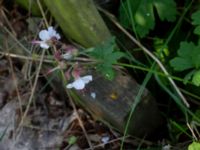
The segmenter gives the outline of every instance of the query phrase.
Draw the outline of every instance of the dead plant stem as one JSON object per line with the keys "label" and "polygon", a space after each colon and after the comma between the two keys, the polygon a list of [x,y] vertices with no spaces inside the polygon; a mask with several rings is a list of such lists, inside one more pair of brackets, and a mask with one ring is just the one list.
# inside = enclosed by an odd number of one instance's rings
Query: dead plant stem
{"label": "dead plant stem", "polygon": [[25,118],[26,117],[30,107],[31,103],[32,103],[35,92],[35,91],[37,84],[39,76],[39,75],[42,65],[45,52],[45,49],[43,49],[41,58],[39,64],[35,78],[34,83],[32,88],[30,97],[28,103],[28,104],[24,113],[20,122],[19,127],[22,125]]}
{"label": "dead plant stem", "polygon": [[69,92],[67,92],[68,94],[70,103],[77,117],[77,119],[81,128],[82,128],[82,130],[87,140],[90,147],[89,149],[94,150],[94,149],[90,140],[87,134],[86,130],[80,117],[77,110],[75,105]]}
{"label": "dead plant stem", "polygon": [[[35,58],[35,56],[33,57],[25,56],[17,54],[3,52],[0,51],[0,53],[1,55],[10,57],[15,58],[26,60],[27,60],[31,61],[29,60],[34,61],[40,61],[41,57],[39,56]],[[44,59],[43,62],[47,63],[51,63],[51,65],[54,61],[51,59]]]}
{"label": "dead plant stem", "polygon": [[[16,90],[18,101],[19,101],[20,115],[22,115],[22,101],[19,90],[18,85],[18,80],[16,78],[14,71],[14,69],[11,57],[9,56],[8,55],[8,60],[10,65],[12,77],[14,82],[14,85]],[[8,47],[8,45],[6,41],[6,50]]]}

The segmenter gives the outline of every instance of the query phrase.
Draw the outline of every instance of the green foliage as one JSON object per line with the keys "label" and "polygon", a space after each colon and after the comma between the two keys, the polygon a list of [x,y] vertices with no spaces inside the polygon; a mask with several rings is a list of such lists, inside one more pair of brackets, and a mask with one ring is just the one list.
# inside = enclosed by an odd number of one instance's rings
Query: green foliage
{"label": "green foliage", "polygon": [[193,55],[194,57],[194,52],[195,54],[197,50],[198,52],[198,50],[195,45],[191,42],[189,43],[185,42],[181,42],[180,47],[178,50],[178,56],[173,59],[170,61],[170,65],[174,68],[174,70],[178,71],[182,71],[195,67],[195,61],[192,60],[194,60]]}
{"label": "green foliage", "polygon": [[200,118],[200,109],[198,109],[194,112],[196,113],[193,115],[196,115],[192,117],[192,121],[194,121],[198,123],[199,124],[200,123],[199,119],[196,118]]}
{"label": "green foliage", "polygon": [[196,86],[200,86],[200,70],[199,70],[195,72],[193,76],[192,81]]}
{"label": "green foliage", "polygon": [[200,143],[196,142],[194,142],[188,146],[188,150],[200,150]]}
{"label": "green foliage", "polygon": [[[178,50],[178,56],[174,58],[170,61],[170,65],[174,68],[175,71],[184,71],[190,69],[194,69],[188,73],[185,77],[185,81],[192,79],[192,83],[197,86],[200,86],[200,48],[200,42],[196,45],[192,42],[181,42],[180,47]],[[194,31],[195,34],[200,35],[200,19],[199,21],[200,15],[200,10],[199,10],[192,14],[192,24],[196,26],[195,30]]]}
{"label": "green foliage", "polygon": [[155,53],[158,58],[163,62],[165,61],[166,56],[169,56],[169,51],[167,45],[166,47],[164,43],[165,41],[164,40],[159,38],[155,38],[153,45],[154,44]]}
{"label": "green foliage", "polygon": [[115,73],[112,67],[113,64],[117,63],[117,60],[124,56],[125,56],[124,53],[117,51],[116,44],[115,45],[115,40],[116,39],[112,38],[108,40],[97,46],[98,47],[90,48],[90,50],[89,55],[94,58],[98,61],[98,63],[96,67],[97,71],[98,71],[104,75],[107,79],[112,80],[114,78],[115,74]]}
{"label": "green foliage", "polygon": [[70,136],[67,141],[68,141],[68,144],[71,145],[75,144],[77,140],[77,137],[75,136]]}
{"label": "green foliage", "polygon": [[200,45],[197,45],[197,47],[194,43],[190,42],[181,42],[180,47],[178,50],[178,56],[174,58],[170,61],[170,65],[174,68],[175,71],[184,71],[190,69],[196,69],[191,71],[185,76],[185,80],[190,79],[192,76],[192,81],[196,86],[200,86],[200,70],[199,72],[200,66]]}
{"label": "green foliage", "polygon": [[192,137],[191,136],[187,131],[188,131],[188,128],[185,124],[177,122],[173,120],[170,120],[169,123],[168,128],[169,126],[170,134],[170,135],[173,141],[175,141],[179,140],[180,136],[184,134],[188,136],[188,137]]}
{"label": "green foliage", "polygon": [[127,28],[132,27],[130,26],[135,26],[135,31],[140,37],[144,37],[148,34],[151,29],[154,29],[155,23],[154,8],[155,8],[157,12],[159,17],[162,21],[164,20],[171,21],[175,21],[177,12],[176,9],[176,3],[172,0],[125,0],[122,4],[120,8],[120,21],[123,26]]}
{"label": "green foliage", "polygon": [[192,14],[192,24],[195,25],[196,25],[196,27],[194,31],[195,34],[200,35],[200,18],[199,20],[200,16],[200,10]]}

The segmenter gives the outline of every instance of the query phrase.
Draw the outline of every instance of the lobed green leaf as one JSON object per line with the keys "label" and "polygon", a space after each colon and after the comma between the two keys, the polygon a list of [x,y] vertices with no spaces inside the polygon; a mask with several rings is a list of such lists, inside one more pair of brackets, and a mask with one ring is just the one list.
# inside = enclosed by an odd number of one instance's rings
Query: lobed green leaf
{"label": "lobed green leaf", "polygon": [[194,14],[193,12],[191,19],[192,17],[192,24],[195,25],[196,25],[196,27],[194,31],[195,34],[200,35],[200,18],[199,20],[200,16],[200,10],[196,11]]}
{"label": "lobed green leaf", "polygon": [[121,52],[116,50],[115,40],[116,39],[112,38],[95,47],[91,49],[90,50],[89,55],[94,58],[98,61],[98,63],[96,67],[97,71],[101,72],[107,79],[112,80],[114,78],[115,74],[115,73],[112,66],[113,64],[117,63],[117,60],[124,56],[125,56],[125,54]]}

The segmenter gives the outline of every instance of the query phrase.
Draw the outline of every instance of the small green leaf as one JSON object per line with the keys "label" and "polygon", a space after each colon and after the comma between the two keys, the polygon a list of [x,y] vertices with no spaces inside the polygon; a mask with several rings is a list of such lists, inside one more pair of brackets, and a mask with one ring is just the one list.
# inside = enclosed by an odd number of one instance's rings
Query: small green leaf
{"label": "small green leaf", "polygon": [[[120,11],[120,21],[123,26],[127,28],[130,26],[131,22],[131,18],[132,14],[134,16],[139,6],[140,6],[141,0],[128,0],[124,1],[121,3],[119,11]],[[129,13],[131,10],[131,14]]]}
{"label": "small green leaf", "polygon": [[193,71],[192,71],[186,75],[184,79],[184,83],[185,83],[192,78],[193,85],[200,86],[200,51],[200,44],[199,42],[197,46],[193,44],[195,43],[190,42],[190,43],[185,42],[181,42],[180,47],[178,51],[178,56],[176,57],[170,61],[170,65],[175,69],[173,70],[179,71],[183,71],[185,70],[194,68]]}
{"label": "small green leaf", "polygon": [[181,42],[180,47],[178,50],[178,56],[173,59],[170,61],[170,65],[175,69],[173,70],[179,71],[183,71],[191,68],[198,67],[199,63],[199,59],[198,56],[200,53],[196,54],[195,54],[197,51],[197,47],[191,42],[189,43],[185,42]]}
{"label": "small green leaf", "polygon": [[161,20],[165,20],[166,19],[168,21],[175,21],[177,12],[176,9],[176,3],[172,0],[155,0],[154,2],[154,6],[155,6],[159,16]]}
{"label": "small green leaf", "polygon": [[193,66],[190,60],[179,57],[176,57],[170,61],[170,65],[174,68],[175,71],[183,71],[188,69],[193,68]]}
{"label": "small green leaf", "polygon": [[200,143],[196,142],[193,142],[193,143],[189,145],[188,150],[200,150]]}
{"label": "small green leaf", "polygon": [[198,71],[194,73],[192,80],[193,84],[197,86],[200,86],[200,70],[198,70]]}
{"label": "small green leaf", "polygon": [[194,43],[190,42],[189,43],[187,42],[181,42],[180,44],[180,48],[178,50],[178,54],[179,56],[187,58],[187,57],[191,57],[192,53],[191,55],[191,52],[195,47]]}
{"label": "small green leaf", "polygon": [[99,62],[96,67],[97,71],[98,71],[104,75],[104,77],[110,80],[112,80],[113,79],[115,74],[113,69],[112,66],[113,64],[117,63],[117,60],[124,56],[125,56],[125,54],[121,52],[116,49],[115,40],[116,39],[112,38],[107,41],[104,42],[96,47],[92,49],[90,47],[90,51],[88,53],[90,56],[94,58]]}
{"label": "small green leaf", "polygon": [[[136,31],[139,35],[141,37],[145,37],[149,32],[149,31],[153,29],[155,25],[155,20],[153,11],[153,7],[152,3],[148,2],[143,2],[146,4],[141,4],[136,13],[134,17],[134,18],[136,25]],[[144,1],[146,0],[142,0]]]}
{"label": "small green leaf", "polygon": [[199,21],[200,14],[200,10],[196,11],[194,14],[193,12],[191,19],[192,17],[192,24],[195,25],[200,25],[200,19]]}
{"label": "small green leaf", "polygon": [[184,79],[183,83],[185,84],[189,83],[187,82],[190,81],[192,77],[196,71],[197,70],[193,70],[187,74],[186,75],[184,78]]}
{"label": "small green leaf", "polygon": [[117,60],[126,55],[123,54],[125,53],[119,52],[114,52],[110,54],[109,60],[110,64],[112,61],[112,64],[117,63]]}
{"label": "small green leaf", "polygon": [[77,140],[77,137],[75,136],[70,136],[67,141],[68,141],[68,144],[71,145],[75,144]]}
{"label": "small green leaf", "polygon": [[193,12],[191,19],[192,17],[192,24],[197,26],[194,31],[194,33],[200,35],[200,18],[199,20],[200,16],[200,10],[196,11],[194,14]]}
{"label": "small green leaf", "polygon": [[169,56],[169,51],[167,46],[165,46],[164,41],[164,40],[159,38],[155,38],[154,43],[154,47],[156,56],[163,62],[165,61],[166,56]]}
{"label": "small green leaf", "polygon": [[194,31],[195,34],[200,35],[200,26],[197,26]]}
{"label": "small green leaf", "polygon": [[103,70],[104,68],[103,74],[105,78],[109,80],[113,80],[114,76],[115,78],[115,73],[113,69],[110,67],[105,67],[104,65]]}
{"label": "small green leaf", "polygon": [[127,28],[128,28],[132,27],[133,31],[137,33],[140,37],[144,37],[148,34],[151,29],[154,29],[155,23],[154,8],[156,9],[159,17],[162,21],[164,20],[171,21],[175,21],[177,12],[176,9],[176,2],[175,4],[174,0],[139,0],[126,0],[124,1],[123,1],[120,7],[120,21],[123,26]]}

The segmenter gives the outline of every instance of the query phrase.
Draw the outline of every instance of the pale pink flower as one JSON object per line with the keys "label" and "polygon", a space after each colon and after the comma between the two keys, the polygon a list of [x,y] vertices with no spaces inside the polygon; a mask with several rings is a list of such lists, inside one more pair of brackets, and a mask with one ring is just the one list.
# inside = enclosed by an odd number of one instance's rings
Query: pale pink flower
{"label": "pale pink flower", "polygon": [[55,40],[59,40],[61,38],[60,36],[56,31],[56,29],[55,31],[51,25],[47,30],[41,30],[39,33],[39,39],[40,37],[41,41],[33,41],[32,43],[40,44],[40,47],[46,49],[48,49],[52,43],[52,40],[57,39]]}

